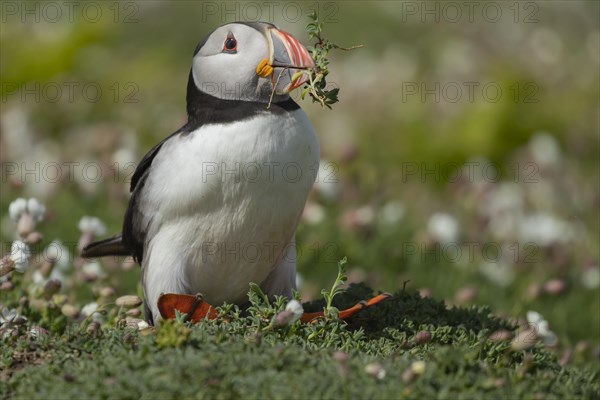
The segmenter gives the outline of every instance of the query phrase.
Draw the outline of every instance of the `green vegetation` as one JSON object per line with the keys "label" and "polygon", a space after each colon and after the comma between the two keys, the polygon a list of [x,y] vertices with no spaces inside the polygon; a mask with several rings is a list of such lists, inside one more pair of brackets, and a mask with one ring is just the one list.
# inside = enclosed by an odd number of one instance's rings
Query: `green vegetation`
{"label": "green vegetation", "polygon": [[[169,321],[158,328],[156,333],[145,331],[139,333],[129,328],[105,328],[91,335],[75,334],[70,329],[61,335],[42,336],[34,339],[24,335],[6,341],[1,361],[3,368],[10,365],[8,385],[2,386],[2,395],[17,399],[43,396],[49,398],[80,397],[87,398],[212,398],[216,397],[271,398],[482,398],[600,398],[600,388],[594,371],[559,366],[556,356],[538,344],[529,350],[512,350],[510,340],[494,341],[492,333],[513,328],[506,321],[492,316],[487,307],[448,308],[442,303],[400,290],[391,299],[352,318],[348,326],[336,320],[322,320],[313,324],[296,323],[271,330],[263,329],[274,314],[283,309],[285,300],[268,305],[258,296],[245,317],[234,309],[217,320],[188,327],[176,321]],[[373,293],[366,286],[352,286],[347,292],[334,300],[341,309]]]}

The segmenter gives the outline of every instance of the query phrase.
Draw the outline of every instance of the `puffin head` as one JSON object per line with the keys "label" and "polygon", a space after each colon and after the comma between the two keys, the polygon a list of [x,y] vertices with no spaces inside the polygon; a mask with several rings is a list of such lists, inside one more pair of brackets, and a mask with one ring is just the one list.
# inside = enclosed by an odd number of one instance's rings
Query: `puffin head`
{"label": "puffin head", "polygon": [[314,67],[314,63],[307,49],[294,37],[271,24],[260,22],[237,22],[223,25],[215,30],[203,41],[195,49],[190,77],[190,87],[193,79],[194,89],[222,100],[238,100],[254,102],[268,103],[273,93],[272,101],[276,103],[288,99],[288,93],[304,84],[308,78],[308,70]]}

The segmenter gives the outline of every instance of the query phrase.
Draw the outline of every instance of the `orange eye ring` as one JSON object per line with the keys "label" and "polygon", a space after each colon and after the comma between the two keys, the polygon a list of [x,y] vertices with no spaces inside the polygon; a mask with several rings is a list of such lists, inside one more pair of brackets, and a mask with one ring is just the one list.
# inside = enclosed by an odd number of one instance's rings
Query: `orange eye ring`
{"label": "orange eye ring", "polygon": [[238,52],[237,51],[237,41],[233,35],[228,35],[223,45],[223,52],[232,53]]}

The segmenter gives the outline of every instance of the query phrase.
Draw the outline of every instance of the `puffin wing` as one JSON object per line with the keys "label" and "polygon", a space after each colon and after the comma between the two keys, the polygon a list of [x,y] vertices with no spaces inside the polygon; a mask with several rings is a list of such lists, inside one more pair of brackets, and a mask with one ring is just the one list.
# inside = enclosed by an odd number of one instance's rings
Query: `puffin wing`
{"label": "puffin wing", "polygon": [[143,254],[143,245],[146,234],[145,229],[141,225],[141,215],[139,210],[139,206],[146,178],[148,176],[151,164],[165,142],[178,134],[184,132],[186,127],[184,126],[164,139],[150,150],[143,158],[138,165],[132,177],[130,188],[132,196],[129,202],[124,221],[123,231],[108,238],[88,244],[81,252],[82,258],[95,258],[107,256],[126,256],[133,255],[137,262],[141,262]]}
{"label": "puffin wing", "polygon": [[150,173],[152,163],[162,147],[167,141],[180,134],[186,132],[187,124],[164,139],[151,149],[142,159],[136,169],[132,177],[130,191],[132,193],[124,219],[122,234],[124,246],[128,249],[138,263],[141,263],[143,256],[145,240],[149,223],[144,223],[145,217],[143,214],[144,189],[146,180]]}
{"label": "puffin wing", "polygon": [[118,233],[108,238],[88,244],[81,252],[81,256],[84,258],[95,258],[107,256],[127,256],[131,255],[130,251],[124,246],[122,239],[122,234]]}

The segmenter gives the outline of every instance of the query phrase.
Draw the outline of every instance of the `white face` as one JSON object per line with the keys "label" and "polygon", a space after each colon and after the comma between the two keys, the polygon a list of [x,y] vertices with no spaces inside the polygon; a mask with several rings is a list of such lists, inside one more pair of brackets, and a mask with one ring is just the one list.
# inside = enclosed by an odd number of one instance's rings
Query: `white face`
{"label": "white face", "polygon": [[[264,34],[249,26],[234,23],[219,27],[211,34],[196,55],[194,56],[192,70],[194,81],[200,91],[221,99],[268,102],[273,87],[270,79],[265,79],[257,76],[256,69],[262,59],[269,59],[269,43]],[[288,95],[274,96],[274,101],[285,99]]]}

